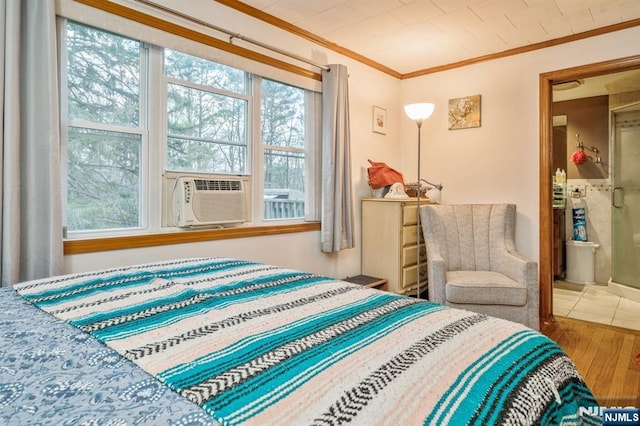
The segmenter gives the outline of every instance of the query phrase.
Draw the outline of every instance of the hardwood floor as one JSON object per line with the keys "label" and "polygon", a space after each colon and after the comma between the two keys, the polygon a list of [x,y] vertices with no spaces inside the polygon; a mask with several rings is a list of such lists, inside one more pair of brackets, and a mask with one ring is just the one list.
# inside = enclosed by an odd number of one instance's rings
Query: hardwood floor
{"label": "hardwood floor", "polygon": [[631,330],[583,321],[560,317],[556,317],[556,323],[542,325],[542,332],[562,347],[576,365],[579,372],[591,390],[600,405],[604,407],[640,407],[640,359],[635,358],[640,355],[640,331]]}

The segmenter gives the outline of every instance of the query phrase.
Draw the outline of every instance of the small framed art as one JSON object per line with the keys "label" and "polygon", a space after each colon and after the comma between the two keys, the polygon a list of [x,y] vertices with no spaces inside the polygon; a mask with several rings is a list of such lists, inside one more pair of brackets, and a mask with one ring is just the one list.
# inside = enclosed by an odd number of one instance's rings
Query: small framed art
{"label": "small framed art", "polygon": [[450,99],[448,103],[448,116],[449,130],[463,129],[468,128],[480,127],[481,123],[481,95],[474,95],[465,97]]}
{"label": "small framed art", "polygon": [[386,109],[377,106],[373,106],[372,119],[372,131],[376,133],[385,134],[387,133],[387,113]]}

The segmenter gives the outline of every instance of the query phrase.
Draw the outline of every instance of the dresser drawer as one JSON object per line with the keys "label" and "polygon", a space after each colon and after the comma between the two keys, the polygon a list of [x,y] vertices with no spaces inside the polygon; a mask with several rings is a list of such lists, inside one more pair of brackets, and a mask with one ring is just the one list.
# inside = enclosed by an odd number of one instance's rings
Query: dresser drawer
{"label": "dresser drawer", "polygon": [[[412,225],[407,225],[402,228],[402,245],[407,246],[412,244],[415,245],[417,240],[417,229],[416,224]],[[422,231],[419,232],[421,241],[423,241]]]}
{"label": "dresser drawer", "polygon": [[[401,288],[404,290],[411,288],[416,287],[417,280],[416,271],[416,264],[403,268]],[[420,267],[421,273],[420,275],[421,279],[421,286],[426,286],[427,274],[427,267],[426,263],[421,263]]]}
{"label": "dresser drawer", "polygon": [[[414,265],[417,263],[416,256],[416,252],[417,248],[415,244],[410,246],[403,247],[402,266],[405,267]],[[421,263],[426,262],[426,248],[424,244],[420,244],[420,257]]]}
{"label": "dresser drawer", "polygon": [[415,205],[405,205],[403,209],[402,216],[402,225],[415,225],[417,222],[417,206]]}

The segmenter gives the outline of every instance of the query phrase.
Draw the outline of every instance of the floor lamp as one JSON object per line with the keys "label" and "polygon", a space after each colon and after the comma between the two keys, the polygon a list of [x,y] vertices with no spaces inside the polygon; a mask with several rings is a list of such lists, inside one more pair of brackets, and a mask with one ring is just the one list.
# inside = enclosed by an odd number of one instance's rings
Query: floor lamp
{"label": "floor lamp", "polygon": [[407,116],[417,124],[418,136],[417,170],[417,213],[416,236],[417,240],[416,245],[416,262],[417,292],[416,297],[420,299],[420,237],[421,233],[420,218],[421,181],[420,174],[420,168],[421,158],[420,154],[421,148],[421,128],[423,121],[429,118],[433,113],[435,106],[433,103],[412,103],[404,106],[404,110]]}

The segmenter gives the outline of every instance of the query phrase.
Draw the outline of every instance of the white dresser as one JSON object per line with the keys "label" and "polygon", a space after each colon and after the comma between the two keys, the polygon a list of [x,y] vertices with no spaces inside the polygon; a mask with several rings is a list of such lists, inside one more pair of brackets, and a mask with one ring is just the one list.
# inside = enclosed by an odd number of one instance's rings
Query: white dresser
{"label": "white dresser", "polygon": [[[417,286],[416,262],[417,220],[417,198],[402,199],[362,198],[362,274],[382,278],[388,280],[388,291],[401,294],[415,294]],[[421,283],[420,287],[421,293],[427,289],[426,256],[425,243],[421,243],[420,248]],[[421,200],[421,205],[429,203],[427,199]],[[422,241],[422,232],[419,233]]]}

